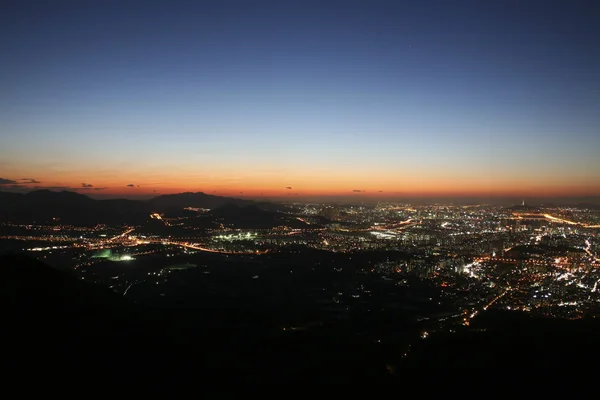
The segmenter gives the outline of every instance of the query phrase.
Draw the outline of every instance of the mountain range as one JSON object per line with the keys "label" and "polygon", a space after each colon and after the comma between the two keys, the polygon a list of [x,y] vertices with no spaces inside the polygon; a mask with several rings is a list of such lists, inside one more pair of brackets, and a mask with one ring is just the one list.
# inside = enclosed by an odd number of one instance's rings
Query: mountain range
{"label": "mountain range", "polygon": [[194,193],[185,193],[159,196],[146,201],[121,199],[95,200],[85,195],[67,191],[38,190],[23,194],[7,192],[0,192],[0,220],[24,223],[43,223],[57,221],[68,224],[93,225],[99,223],[141,223],[147,220],[150,213],[160,213],[181,210],[186,207],[213,209],[228,205],[241,207],[252,206],[259,210],[276,211],[282,207],[272,203],[262,202],[257,202],[249,200],[211,195],[200,192]]}

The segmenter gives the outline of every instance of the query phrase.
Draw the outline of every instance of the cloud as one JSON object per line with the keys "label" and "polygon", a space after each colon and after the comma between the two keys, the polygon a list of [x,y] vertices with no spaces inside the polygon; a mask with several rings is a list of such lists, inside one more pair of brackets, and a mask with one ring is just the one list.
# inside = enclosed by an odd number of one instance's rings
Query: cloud
{"label": "cloud", "polygon": [[[30,186],[26,186],[21,183],[12,184],[6,183],[2,183],[2,190],[16,191],[25,193],[34,190],[68,191],[72,192],[87,191],[101,191],[109,188],[107,187],[98,187],[94,188],[92,185],[86,184],[81,184],[86,186],[81,187],[59,186],[44,186],[40,185]],[[0,182],[6,182],[11,180],[3,179]],[[31,183],[38,182],[33,179],[30,179]],[[30,183],[29,181],[24,183]]]}
{"label": "cloud", "polygon": [[379,193],[384,192],[381,190],[379,190]]}
{"label": "cloud", "polygon": [[0,178],[0,185],[18,184],[18,182],[13,180],[8,179]]}
{"label": "cloud", "polygon": [[21,178],[20,180],[19,178],[21,184],[37,184],[42,183],[34,179],[30,178]]}
{"label": "cloud", "polygon": [[286,187],[286,189],[291,190],[292,188],[293,187],[290,186]]}
{"label": "cloud", "polygon": [[366,192],[366,190],[361,190],[355,189],[351,191],[354,191],[352,192],[359,193]]}
{"label": "cloud", "polygon": [[94,186],[91,184],[83,183],[81,184],[83,188],[91,188]]}
{"label": "cloud", "polygon": [[133,184],[128,184],[125,186],[130,187],[135,187],[135,185]]}

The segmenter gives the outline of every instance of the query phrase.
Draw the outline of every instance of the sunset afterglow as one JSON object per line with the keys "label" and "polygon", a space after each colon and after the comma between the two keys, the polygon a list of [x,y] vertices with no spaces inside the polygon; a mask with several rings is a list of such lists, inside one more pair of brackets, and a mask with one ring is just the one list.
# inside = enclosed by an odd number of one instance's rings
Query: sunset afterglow
{"label": "sunset afterglow", "polygon": [[[600,136],[598,132],[598,69],[597,44],[590,40],[587,25],[568,26],[570,43],[554,39],[554,25],[520,12],[506,14],[501,5],[488,7],[494,20],[474,19],[443,4],[436,10],[398,6],[393,12],[363,11],[359,3],[350,3],[343,13],[335,7],[323,7],[318,14],[303,5],[258,7],[196,6],[190,3],[183,10],[165,5],[143,10],[127,5],[114,12],[110,6],[74,6],[64,12],[40,10],[14,14],[2,28],[3,36],[14,38],[0,45],[6,57],[0,82],[3,88],[0,94],[0,174],[2,190],[25,191],[36,188],[65,189],[102,197],[134,197],[192,191],[249,197],[336,196],[382,198],[408,196],[600,196]],[[29,21],[36,20],[36,31],[29,33]]]}

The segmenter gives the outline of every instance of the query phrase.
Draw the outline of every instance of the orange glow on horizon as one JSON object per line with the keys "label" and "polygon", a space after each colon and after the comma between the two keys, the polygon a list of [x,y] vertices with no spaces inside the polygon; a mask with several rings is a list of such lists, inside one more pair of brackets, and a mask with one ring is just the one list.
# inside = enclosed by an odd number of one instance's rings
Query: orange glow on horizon
{"label": "orange glow on horizon", "polygon": [[[274,172],[257,168],[241,172],[235,169],[219,170],[209,173],[190,173],[187,168],[155,168],[147,170],[107,171],[90,170],[64,171],[51,170],[45,171],[36,170],[9,172],[8,176],[33,176],[41,183],[24,185],[29,189],[70,190],[94,196],[109,197],[145,197],[186,192],[202,192],[221,196],[266,198],[323,197],[389,198],[416,197],[554,197],[577,196],[600,196],[600,183],[588,177],[568,177],[516,176],[510,178],[485,174],[453,174],[436,171],[401,173],[386,171],[357,170],[353,171],[330,171],[310,170],[300,173],[296,171],[286,171]],[[83,188],[84,183],[93,187]]]}
{"label": "orange glow on horizon", "polygon": [[[522,187],[511,186],[491,188],[485,186],[475,188],[467,186],[438,186],[433,188],[422,185],[415,187],[384,187],[380,189],[354,189],[350,186],[340,187],[311,187],[307,185],[298,185],[278,188],[243,185],[228,185],[210,186],[180,185],[182,186],[156,184],[149,186],[142,184],[131,187],[121,184],[107,183],[97,184],[92,188],[85,188],[67,184],[50,186],[50,190],[68,190],[93,196],[128,197],[154,196],[164,194],[173,194],[185,192],[203,192],[207,194],[232,197],[301,197],[328,197],[387,198],[414,197],[554,197],[577,196],[600,196],[600,186],[593,187],[582,185],[563,187],[556,186]],[[46,188],[40,185],[39,189]]]}

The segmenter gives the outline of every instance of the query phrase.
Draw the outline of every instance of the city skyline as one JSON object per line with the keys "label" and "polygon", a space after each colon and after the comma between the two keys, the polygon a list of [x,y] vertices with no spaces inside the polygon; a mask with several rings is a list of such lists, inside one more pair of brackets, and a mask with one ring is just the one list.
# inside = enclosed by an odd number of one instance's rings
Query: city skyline
{"label": "city skyline", "polygon": [[0,31],[8,39],[0,44],[3,56],[0,101],[0,190],[23,191],[44,188],[75,191],[95,197],[137,198],[190,191],[226,196],[260,198],[351,198],[380,199],[442,197],[519,198],[600,197],[599,120],[600,88],[597,13],[590,2],[549,3],[503,1],[492,4],[469,2],[351,2],[298,2],[143,2],[62,2],[54,4],[35,2],[5,4]]}

